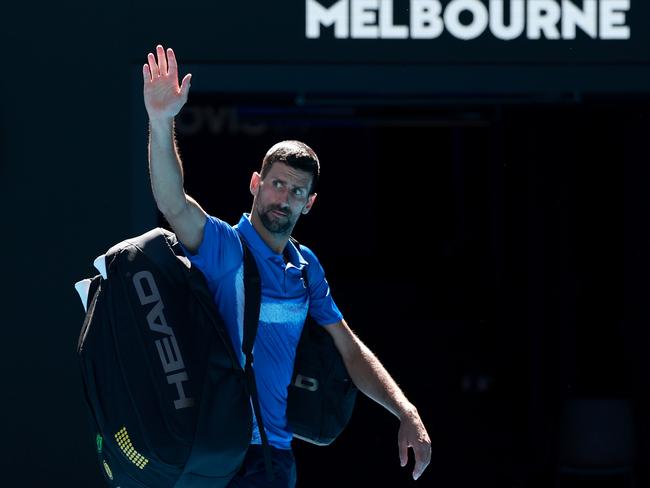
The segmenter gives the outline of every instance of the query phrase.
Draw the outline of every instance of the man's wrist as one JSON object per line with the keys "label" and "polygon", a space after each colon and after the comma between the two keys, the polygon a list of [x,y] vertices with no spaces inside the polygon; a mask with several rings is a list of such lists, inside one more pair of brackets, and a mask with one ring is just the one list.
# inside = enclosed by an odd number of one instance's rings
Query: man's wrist
{"label": "man's wrist", "polygon": [[400,421],[403,421],[409,418],[414,418],[418,417],[418,411],[414,405],[407,401],[399,406],[398,415],[397,415]]}
{"label": "man's wrist", "polygon": [[173,116],[157,116],[155,117],[149,117],[149,121],[152,131],[165,130],[169,130],[173,126],[174,118]]}

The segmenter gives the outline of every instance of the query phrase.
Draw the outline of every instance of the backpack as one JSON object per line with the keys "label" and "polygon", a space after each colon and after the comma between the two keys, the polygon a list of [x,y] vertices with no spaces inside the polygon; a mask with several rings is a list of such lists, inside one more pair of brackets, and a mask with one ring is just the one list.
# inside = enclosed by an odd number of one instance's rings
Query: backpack
{"label": "backpack", "polygon": [[[261,297],[259,274],[253,256],[244,244],[245,315],[243,349],[247,358],[244,370],[240,365],[202,273],[190,265],[173,233],[157,228],[138,237],[121,242],[95,261],[101,274],[76,284],[87,311],[79,339],[78,348],[85,398],[90,412],[100,465],[110,486],[125,487],[224,488],[240,468],[251,438],[253,406],[260,427],[268,477],[272,479],[270,451],[263,427],[255,386],[252,351]],[[338,425],[331,431],[331,407],[323,407],[323,401],[339,403],[332,395],[323,395],[332,375],[320,369],[328,365],[311,352],[310,367],[316,366],[316,370],[301,368],[298,358],[289,395],[293,406],[290,424],[300,438],[322,445],[332,441],[350,419],[335,413]],[[330,337],[329,357],[333,347],[341,366],[346,370]],[[309,344],[312,335],[304,331],[301,343]],[[349,396],[357,392],[348,386],[344,392]],[[304,416],[305,410],[316,413],[317,417]]]}
{"label": "backpack", "polygon": [[[288,388],[287,413],[288,424],[293,433],[293,437],[320,446],[329,445],[336,439],[347,425],[352,414],[356,398],[357,390],[349,375],[339,352],[330,334],[321,326],[308,316],[303,328],[297,348],[291,383]],[[303,281],[309,286],[308,275],[303,267]],[[295,239],[291,238],[294,245],[300,250],[300,244]]]}

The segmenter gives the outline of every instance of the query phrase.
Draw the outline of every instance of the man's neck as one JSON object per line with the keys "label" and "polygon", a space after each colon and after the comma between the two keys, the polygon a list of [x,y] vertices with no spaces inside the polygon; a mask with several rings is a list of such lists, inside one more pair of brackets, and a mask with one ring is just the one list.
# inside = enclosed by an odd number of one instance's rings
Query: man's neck
{"label": "man's neck", "polygon": [[282,254],[285,247],[289,239],[289,234],[277,234],[269,232],[264,226],[254,210],[250,215],[250,220],[253,227],[267,245],[277,254]]}

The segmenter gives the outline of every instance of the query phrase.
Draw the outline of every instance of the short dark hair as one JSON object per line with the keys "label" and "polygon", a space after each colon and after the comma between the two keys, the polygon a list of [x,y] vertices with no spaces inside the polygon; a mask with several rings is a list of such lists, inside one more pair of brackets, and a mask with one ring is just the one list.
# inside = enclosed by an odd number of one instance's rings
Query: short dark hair
{"label": "short dark hair", "polygon": [[320,167],[318,158],[315,152],[308,146],[304,143],[296,140],[286,140],[273,145],[267,152],[263,160],[260,174],[263,180],[273,164],[277,162],[282,162],[294,168],[302,170],[311,173],[312,177],[312,183],[309,193],[313,195],[320,172]]}

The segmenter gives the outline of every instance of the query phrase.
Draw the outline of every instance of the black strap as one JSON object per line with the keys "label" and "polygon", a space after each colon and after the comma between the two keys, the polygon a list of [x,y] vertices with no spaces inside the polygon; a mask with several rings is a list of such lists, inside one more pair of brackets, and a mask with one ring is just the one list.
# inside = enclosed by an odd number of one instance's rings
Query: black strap
{"label": "black strap", "polygon": [[[307,271],[307,267],[303,267],[301,271],[301,274],[306,287],[309,293],[309,284]],[[299,253],[300,255],[300,251],[301,247],[298,241],[294,238],[290,236],[289,239],[294,245]],[[289,256],[289,253],[287,248],[285,245],[285,255],[288,260]]]}
{"label": "black strap", "polygon": [[252,350],[257,333],[261,302],[261,282],[259,272],[253,255],[243,239],[239,235],[243,250],[245,303],[244,312],[244,328],[242,342],[242,350],[246,358],[245,371],[251,395],[254,410],[262,442],[264,462],[267,473],[267,480],[270,482],[274,480],[271,457],[271,451],[266,434],[260,408],[254,371],[254,359]]}
{"label": "black strap", "polygon": [[244,316],[244,335],[242,339],[242,350],[246,356],[247,363],[253,364],[253,360],[252,351],[257,332],[261,302],[261,282],[258,269],[255,260],[247,246],[240,237],[243,252],[244,272],[245,305]]}

